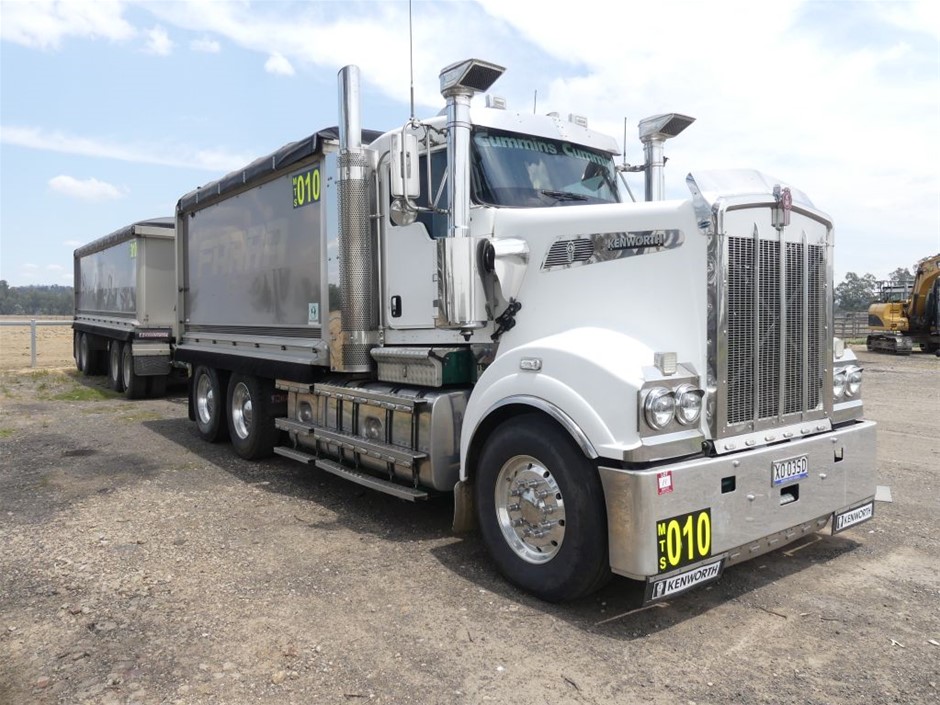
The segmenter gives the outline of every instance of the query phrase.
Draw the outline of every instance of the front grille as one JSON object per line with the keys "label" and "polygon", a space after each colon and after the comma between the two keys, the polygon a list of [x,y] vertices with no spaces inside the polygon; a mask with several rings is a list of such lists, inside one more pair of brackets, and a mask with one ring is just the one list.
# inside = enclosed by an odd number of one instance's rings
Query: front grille
{"label": "front grille", "polygon": [[747,237],[729,237],[727,241],[727,282],[725,287],[727,316],[726,421],[728,426],[767,421],[820,409],[825,369],[822,355],[825,350],[826,267],[824,246]]}

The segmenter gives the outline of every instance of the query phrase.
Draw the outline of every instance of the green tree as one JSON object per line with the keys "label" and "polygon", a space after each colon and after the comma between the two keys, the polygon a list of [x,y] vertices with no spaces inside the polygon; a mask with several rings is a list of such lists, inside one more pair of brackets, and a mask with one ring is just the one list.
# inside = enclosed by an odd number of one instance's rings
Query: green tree
{"label": "green tree", "polygon": [[908,268],[900,267],[890,273],[889,278],[891,282],[900,283],[908,283],[913,281],[914,277],[913,273]]}
{"label": "green tree", "polygon": [[853,272],[848,272],[843,281],[835,287],[834,298],[834,307],[842,311],[866,311],[871,303],[877,299],[879,291],[878,280],[870,273],[859,276]]}

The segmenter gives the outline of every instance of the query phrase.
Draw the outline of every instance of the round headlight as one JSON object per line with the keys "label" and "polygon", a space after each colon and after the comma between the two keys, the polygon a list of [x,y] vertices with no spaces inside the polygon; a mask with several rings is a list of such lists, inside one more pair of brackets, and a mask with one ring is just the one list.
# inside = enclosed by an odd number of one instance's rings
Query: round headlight
{"label": "round headlight", "polygon": [[299,405],[297,415],[300,422],[309,424],[313,422],[314,415],[311,404],[307,402],[301,402]]}
{"label": "round headlight", "polygon": [[673,392],[668,389],[661,387],[655,387],[648,392],[644,404],[645,417],[649,425],[655,429],[662,429],[668,425],[673,418],[676,404],[676,400]]}
{"label": "round headlight", "polygon": [[862,380],[862,369],[854,365],[850,365],[845,369],[846,377],[846,395],[855,397],[859,393]]}
{"label": "round headlight", "polygon": [[846,371],[843,369],[835,372],[833,378],[833,395],[836,400],[841,400],[845,394],[846,384]]}
{"label": "round headlight", "polygon": [[690,384],[683,384],[678,387],[674,393],[676,401],[675,404],[675,415],[677,420],[684,425],[690,425],[694,423],[699,419],[702,409],[704,392],[696,388]]}

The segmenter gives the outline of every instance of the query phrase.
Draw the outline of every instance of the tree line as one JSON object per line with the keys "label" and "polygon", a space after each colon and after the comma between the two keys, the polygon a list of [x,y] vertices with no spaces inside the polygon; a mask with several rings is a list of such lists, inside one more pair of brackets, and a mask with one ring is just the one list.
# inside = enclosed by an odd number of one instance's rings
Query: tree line
{"label": "tree line", "polygon": [[9,286],[7,280],[0,280],[0,315],[69,315],[73,314],[74,296],[72,286],[49,285],[14,287]]}
{"label": "tree line", "polygon": [[[834,307],[837,311],[850,312],[862,312],[867,311],[870,304],[880,299],[881,280],[876,279],[873,274],[867,273],[860,276],[853,272],[848,272],[842,282],[835,287],[834,294]],[[889,276],[889,282],[899,284],[913,282],[914,275],[909,269],[901,267],[894,270]]]}

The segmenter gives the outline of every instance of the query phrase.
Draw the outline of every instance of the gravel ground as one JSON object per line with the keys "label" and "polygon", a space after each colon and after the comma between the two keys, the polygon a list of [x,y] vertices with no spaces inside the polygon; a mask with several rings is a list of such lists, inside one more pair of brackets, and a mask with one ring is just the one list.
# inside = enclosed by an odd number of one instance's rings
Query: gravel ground
{"label": "gravel ground", "polygon": [[717,584],[642,611],[642,586],[619,577],[595,596],[569,605],[548,605],[512,588],[495,572],[477,536],[450,533],[451,506],[447,498],[413,506],[280,458],[258,464],[239,460],[226,445],[204,444],[187,418],[184,394],[131,403],[68,371],[4,373],[0,378],[0,704],[327,703],[698,703],[937,703],[940,695],[940,589],[938,537],[940,442],[940,359],[922,354],[901,358],[863,353],[867,415],[879,422],[879,484],[890,486],[894,502],[877,504],[875,520],[834,537],[821,534],[728,570]]}

